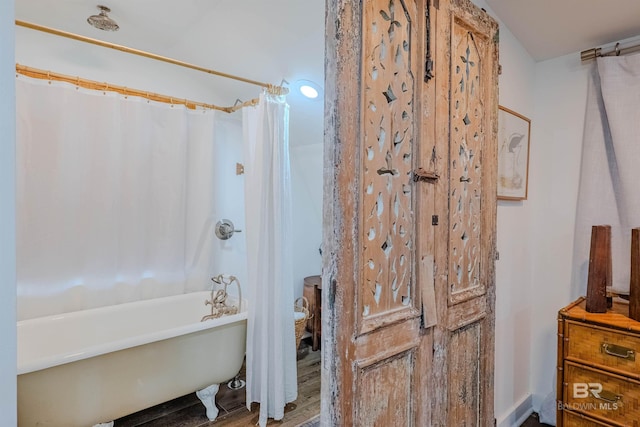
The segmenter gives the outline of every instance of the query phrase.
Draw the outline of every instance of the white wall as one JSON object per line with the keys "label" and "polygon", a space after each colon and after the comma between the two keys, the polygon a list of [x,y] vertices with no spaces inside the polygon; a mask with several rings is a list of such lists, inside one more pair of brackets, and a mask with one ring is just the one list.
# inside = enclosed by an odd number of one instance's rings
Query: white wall
{"label": "white wall", "polygon": [[[217,155],[214,166],[215,172],[214,178],[218,184],[216,188],[214,211],[209,235],[213,240],[213,250],[216,255],[212,261],[212,275],[223,274],[236,275],[243,289],[247,291],[248,272],[247,272],[245,231],[244,175],[236,175],[236,163],[243,163],[242,149],[242,112],[237,112],[231,115],[225,115],[218,117],[215,134],[216,138],[214,151]],[[239,234],[235,234],[228,240],[217,239],[214,234],[216,221],[227,219],[233,221],[235,229],[242,230]],[[229,294],[235,294],[237,290],[233,287],[229,289]],[[247,296],[246,292],[243,297]]]}
{"label": "white wall", "polygon": [[[514,425],[530,406],[530,381],[532,308],[530,302],[532,285],[531,278],[532,230],[526,225],[530,222],[533,202],[530,197],[524,201],[498,201],[497,244],[500,258],[496,263],[496,383],[495,406],[498,425]],[[532,119],[534,127],[534,62],[505,26],[500,27],[500,63],[502,67],[502,73],[499,78],[499,104]],[[536,137],[533,131],[530,140],[532,154],[536,150]],[[533,178],[530,172],[529,179],[530,187]]]}
{"label": "white wall", "polygon": [[532,355],[531,378],[534,397],[534,407],[538,408],[543,398],[555,389],[557,334],[557,311],[570,302],[572,251],[578,187],[587,84],[586,71],[589,67],[580,63],[579,53],[559,58],[538,63],[536,69],[535,151],[531,155],[530,161],[532,214],[530,224],[532,235],[533,290],[530,301],[534,313],[531,345]]}
{"label": "white wall", "polygon": [[[496,264],[496,278],[495,383],[495,413],[498,427],[519,425],[532,409],[530,369],[532,361],[531,342],[532,326],[534,318],[531,302],[532,287],[532,241],[534,233],[530,226],[533,203],[530,196],[526,201],[499,201],[497,213],[497,247],[500,257]],[[475,4],[487,10],[500,24],[499,62],[503,70],[499,78],[499,104],[532,119],[532,130],[536,128],[534,114],[535,62],[509,30],[502,23],[483,0],[474,0]],[[531,153],[536,152],[536,132],[531,133]],[[533,178],[530,171],[529,180],[529,194]]]}
{"label": "white wall", "polygon": [[11,426],[17,424],[16,377],[16,317],[15,252],[15,97],[14,80],[15,76],[14,61],[14,0],[0,0],[0,127],[2,134],[0,138],[0,335],[1,339],[0,350],[0,415],[2,425]]}
{"label": "white wall", "polygon": [[516,111],[531,119],[528,199],[522,202],[498,201],[498,248],[500,259],[496,265],[496,346],[495,407],[498,426],[517,425],[531,407],[538,412],[544,398],[555,391],[557,332],[557,311],[575,298],[570,295],[571,262],[587,83],[587,65],[581,64],[578,53],[537,64],[501,22],[500,29],[500,62],[502,69],[499,84],[501,105]]}
{"label": "white wall", "polygon": [[322,260],[319,250],[322,241],[323,165],[323,143],[291,146],[291,167],[293,218],[293,232],[295,253],[293,254],[295,291],[296,297],[302,296],[303,291],[304,277],[321,274]]}
{"label": "white wall", "polygon": [[[530,150],[528,200],[521,202],[500,201],[498,205],[498,247],[500,258],[496,265],[496,346],[495,407],[498,426],[518,425],[516,421],[531,407],[538,412],[544,398],[556,389],[557,311],[579,296],[571,293],[571,266],[587,87],[587,74],[593,63],[581,64],[579,52],[536,64],[505,26],[500,24],[500,61],[502,68],[499,84],[500,104],[531,118],[531,143]],[[491,12],[483,0],[476,0],[475,3]],[[639,40],[635,38],[621,42],[625,44]]]}
{"label": "white wall", "polygon": [[[569,55],[538,63],[536,67],[536,93],[535,106],[537,150],[531,159],[533,170],[532,202],[534,206],[531,224],[533,240],[533,290],[531,302],[534,312],[531,379],[535,407],[555,386],[553,376],[556,367],[557,325],[557,311],[579,296],[572,293],[571,286],[572,255],[577,197],[578,191],[588,76],[589,70],[595,65],[594,61],[583,64],[577,52]],[[640,36],[620,42],[624,44],[639,42]],[[613,46],[603,46],[605,51]]]}

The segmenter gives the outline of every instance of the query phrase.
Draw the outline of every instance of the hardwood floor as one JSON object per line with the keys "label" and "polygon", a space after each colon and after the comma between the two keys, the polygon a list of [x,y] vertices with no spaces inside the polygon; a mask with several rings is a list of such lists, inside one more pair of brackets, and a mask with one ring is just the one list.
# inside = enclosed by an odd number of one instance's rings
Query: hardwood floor
{"label": "hardwood floor", "polygon": [[539,421],[538,414],[534,412],[520,427],[552,427],[547,424],[540,423]]}
{"label": "hardwood floor", "polygon": [[[113,427],[236,427],[255,426],[259,416],[259,405],[253,403],[251,412],[247,410],[245,400],[246,389],[232,390],[223,383],[217,395],[217,402],[220,412],[217,419],[211,423],[206,416],[204,407],[194,393],[190,394],[116,420]],[[303,425],[308,421],[318,415],[320,410],[320,351],[311,351],[305,340],[298,352],[298,399],[285,407],[285,415],[282,421],[269,420],[268,425],[277,425],[285,427],[295,427]],[[242,378],[245,372],[241,371]]]}
{"label": "hardwood floor", "polygon": [[[252,411],[247,411],[245,403],[245,389],[231,390],[223,383],[217,396],[217,402],[220,412],[216,421],[210,423],[205,414],[205,409],[194,393],[190,394],[116,420],[113,427],[236,427],[255,426],[258,420],[259,407],[256,403],[252,407]],[[311,344],[309,340],[305,340],[298,354],[298,399],[285,407],[285,418],[281,421],[269,420],[268,425],[278,425],[284,427],[309,427],[318,425],[316,418],[320,410],[320,351],[311,351]],[[537,414],[533,413],[520,427],[551,427],[539,422]],[[245,372],[241,371],[242,378]]]}

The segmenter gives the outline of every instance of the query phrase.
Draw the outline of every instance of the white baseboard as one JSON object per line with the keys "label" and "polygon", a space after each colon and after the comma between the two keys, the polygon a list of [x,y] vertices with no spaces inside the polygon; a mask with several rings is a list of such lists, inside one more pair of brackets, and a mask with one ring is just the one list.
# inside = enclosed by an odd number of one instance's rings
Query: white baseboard
{"label": "white baseboard", "polygon": [[504,414],[498,417],[496,425],[498,427],[519,427],[529,416],[533,411],[533,402],[532,395],[527,395],[517,402]]}

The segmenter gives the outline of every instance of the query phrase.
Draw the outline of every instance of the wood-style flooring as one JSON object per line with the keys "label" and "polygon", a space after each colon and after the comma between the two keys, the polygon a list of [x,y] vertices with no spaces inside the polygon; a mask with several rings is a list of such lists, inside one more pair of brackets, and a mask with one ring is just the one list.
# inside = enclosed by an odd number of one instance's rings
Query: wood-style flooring
{"label": "wood-style flooring", "polygon": [[[245,388],[234,390],[229,389],[226,384],[222,384],[216,398],[217,405],[220,411],[218,417],[214,422],[210,422],[206,416],[204,407],[194,393],[173,400],[115,420],[114,427],[237,427],[256,426],[259,415],[259,404],[253,404],[251,412],[246,409]],[[310,346],[304,341],[298,353],[298,399],[285,407],[285,416],[280,422],[269,418],[268,425],[278,425],[284,427],[295,427],[304,425],[320,413],[320,351],[311,351]],[[244,379],[244,366],[239,375]]]}
{"label": "wood-style flooring", "polygon": [[[256,426],[258,419],[260,407],[256,404],[252,404],[252,411],[246,410],[245,395],[245,389],[231,390],[223,383],[217,396],[217,402],[220,412],[216,421],[211,422],[207,419],[204,407],[194,393],[170,401],[116,420],[114,427],[236,427]],[[304,340],[298,353],[298,400],[285,406],[285,418],[281,421],[269,420],[268,425],[278,425],[284,427],[310,427],[318,425],[318,417],[320,410],[320,351],[313,352]],[[520,427],[551,427],[539,422],[537,414],[533,413]],[[245,372],[241,371],[242,378]]]}
{"label": "wood-style flooring", "polygon": [[551,427],[550,425],[542,423],[539,422],[538,414],[534,412],[520,427]]}

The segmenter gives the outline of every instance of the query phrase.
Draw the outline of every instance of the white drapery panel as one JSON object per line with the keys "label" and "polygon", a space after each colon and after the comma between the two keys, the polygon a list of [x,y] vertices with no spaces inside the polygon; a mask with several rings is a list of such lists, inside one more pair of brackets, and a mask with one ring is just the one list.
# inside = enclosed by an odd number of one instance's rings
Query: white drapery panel
{"label": "white drapery panel", "polygon": [[214,137],[219,113],[212,111],[193,111],[178,105],[173,106],[115,94],[79,89],[65,83],[48,82],[20,76],[16,81],[17,103],[17,238],[18,318],[23,319],[204,289],[210,286],[213,239],[212,219],[214,206]]}
{"label": "white drapery panel", "polygon": [[284,97],[262,93],[257,107],[250,107],[243,110],[244,157],[245,161],[245,189],[246,229],[248,268],[248,293],[251,306],[248,317],[246,373],[247,377],[247,405],[249,409],[252,402],[260,403],[259,425],[264,427],[269,417],[279,420],[284,417],[284,405],[297,399],[296,343],[295,345],[291,219],[291,203],[288,124],[289,109]]}
{"label": "white drapery panel", "polygon": [[586,293],[591,231],[592,225],[612,225],[613,288],[623,290],[629,290],[630,266],[630,244],[631,228],[640,227],[640,198],[638,194],[638,183],[640,179],[640,107],[640,55],[598,58],[590,76],[585,123],[580,183],[577,207],[574,247],[574,263],[572,296],[576,297]]}

